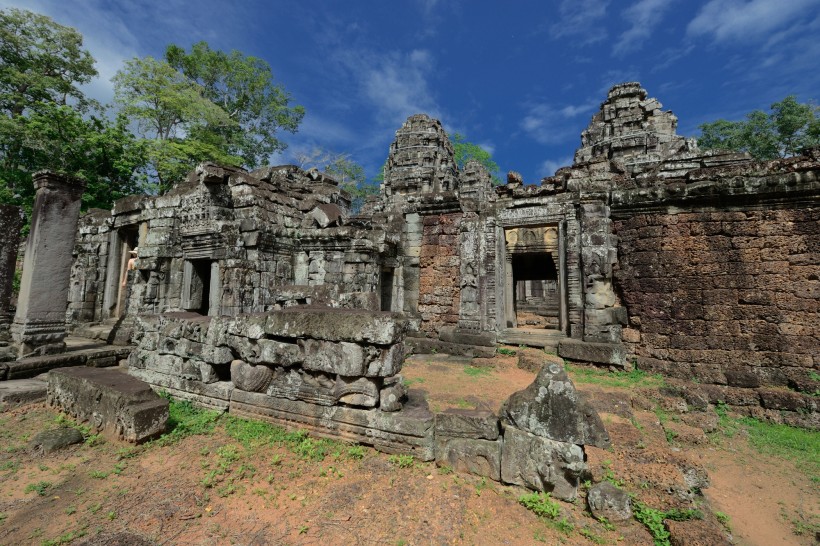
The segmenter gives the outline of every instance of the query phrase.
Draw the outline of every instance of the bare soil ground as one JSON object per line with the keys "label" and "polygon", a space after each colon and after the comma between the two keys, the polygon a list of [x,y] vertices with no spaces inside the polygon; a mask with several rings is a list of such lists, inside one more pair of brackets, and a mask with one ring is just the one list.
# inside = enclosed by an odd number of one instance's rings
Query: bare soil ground
{"label": "bare soil ground", "polygon": [[[455,544],[654,544],[648,530],[636,521],[607,526],[589,516],[583,496],[575,503],[560,503],[560,516],[552,520],[538,518],[517,501],[527,491],[404,458],[333,442],[254,442],[253,435],[232,430],[224,417],[216,421],[212,431],[134,448],[114,441],[95,440],[48,455],[33,454],[25,445],[36,432],[56,427],[60,419],[56,411],[38,404],[0,413],[0,545],[37,544]],[[606,479],[617,483],[654,509],[699,509],[704,519],[667,523],[674,544],[810,545],[815,543],[820,505],[817,483],[808,477],[798,461],[780,459],[758,453],[739,428],[730,437],[721,431],[714,411],[693,412],[678,400],[662,396],[652,381],[618,386],[573,368],[576,384],[596,405],[614,442],[612,451],[587,449],[593,482]],[[517,368],[515,356],[472,360],[441,355],[420,355],[409,358],[403,373],[411,388],[425,390],[432,410],[484,407],[496,411],[509,394],[530,384],[535,374]]]}

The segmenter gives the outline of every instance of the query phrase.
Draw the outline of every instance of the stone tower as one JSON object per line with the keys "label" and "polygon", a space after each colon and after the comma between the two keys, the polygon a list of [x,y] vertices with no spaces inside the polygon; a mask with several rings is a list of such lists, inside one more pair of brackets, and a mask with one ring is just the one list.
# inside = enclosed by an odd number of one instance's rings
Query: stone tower
{"label": "stone tower", "polygon": [[424,195],[457,190],[457,168],[455,163],[453,147],[439,121],[423,114],[410,116],[396,134],[396,138],[391,145],[385,175],[383,190],[385,197],[389,198],[400,195]]}
{"label": "stone tower", "polygon": [[647,93],[638,82],[628,82],[613,86],[609,91],[607,99],[602,103],[600,111],[594,115],[587,129],[582,132],[581,140],[582,146],[575,153],[574,161],[576,165],[598,158],[610,159],[622,163],[631,174],[642,172],[644,165],[654,165],[666,158],[687,148],[688,144],[685,138],[676,134],[677,118],[672,112],[661,110],[662,104],[656,99],[647,97]]}

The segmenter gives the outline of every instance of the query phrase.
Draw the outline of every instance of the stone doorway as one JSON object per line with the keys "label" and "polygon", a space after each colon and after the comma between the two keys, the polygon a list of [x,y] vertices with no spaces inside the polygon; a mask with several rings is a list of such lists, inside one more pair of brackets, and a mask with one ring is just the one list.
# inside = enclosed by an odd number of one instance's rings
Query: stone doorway
{"label": "stone doorway", "polygon": [[109,246],[110,250],[108,265],[108,273],[106,281],[106,290],[104,296],[104,308],[106,313],[105,318],[112,319],[117,319],[125,314],[128,285],[128,263],[132,256],[131,251],[137,248],[139,237],[138,225],[123,226],[111,235]]}
{"label": "stone doorway", "polygon": [[216,315],[219,305],[218,289],[219,278],[217,261],[208,259],[193,259],[184,261],[183,282],[183,290],[182,305],[183,309],[203,315]]}
{"label": "stone doorway", "polygon": [[544,253],[522,253],[512,255],[512,262],[514,302],[514,310],[518,327],[533,329],[559,329],[560,304],[558,288],[558,272],[556,263],[551,254]]}
{"label": "stone doorway", "polygon": [[522,331],[561,336],[567,327],[566,311],[567,307],[565,268],[563,254],[564,250],[558,225],[515,227],[505,229],[505,321],[508,330]]}

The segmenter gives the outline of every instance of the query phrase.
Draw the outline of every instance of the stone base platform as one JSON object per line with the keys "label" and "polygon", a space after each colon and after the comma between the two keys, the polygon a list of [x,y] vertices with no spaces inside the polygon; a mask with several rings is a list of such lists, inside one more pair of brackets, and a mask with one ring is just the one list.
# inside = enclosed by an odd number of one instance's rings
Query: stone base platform
{"label": "stone base platform", "polygon": [[27,379],[20,379],[0,382],[0,411],[13,407],[21,405],[46,401],[47,389],[47,381],[45,377],[38,376],[37,378]]}
{"label": "stone base platform", "polygon": [[31,378],[56,368],[77,366],[98,367],[105,367],[116,366],[121,359],[127,358],[131,351],[132,347],[113,346],[78,337],[68,337],[67,342],[67,352],[51,355],[37,356],[0,363],[0,381],[5,380]]}
{"label": "stone base platform", "polygon": [[560,342],[566,339],[565,334],[559,330],[541,329],[508,328],[501,331],[498,336],[498,342],[510,345],[525,345],[531,347],[538,347],[553,350],[557,350]]}
{"label": "stone base platform", "polygon": [[282,425],[303,428],[318,436],[344,440],[370,445],[382,452],[411,455],[420,460],[427,461],[435,460],[434,431],[434,418],[422,396],[412,393],[400,412],[393,413],[372,409],[363,409],[339,406],[323,406],[305,402],[271,397],[264,394],[247,392],[234,389],[229,410],[231,414],[243,417],[263,420]]}

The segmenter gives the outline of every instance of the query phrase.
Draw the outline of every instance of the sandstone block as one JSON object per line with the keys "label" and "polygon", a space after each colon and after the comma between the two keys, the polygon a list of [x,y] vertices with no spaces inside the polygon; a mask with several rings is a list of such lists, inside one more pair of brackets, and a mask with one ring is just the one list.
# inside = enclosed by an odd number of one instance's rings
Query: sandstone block
{"label": "sandstone block", "polygon": [[441,436],[436,433],[436,463],[440,466],[448,466],[459,472],[464,472],[489,478],[497,481],[501,481],[501,470],[502,442],[498,440],[492,441],[470,438],[456,438]]}
{"label": "sandstone block", "polygon": [[504,434],[501,465],[501,478],[503,482],[522,486],[538,491],[545,491],[562,500],[572,501],[576,498],[581,474],[586,468],[583,449],[579,446],[571,443],[559,442],[536,436],[511,426],[504,426]]}
{"label": "sandstone block", "polygon": [[563,368],[555,361],[542,367],[534,382],[524,390],[514,393],[502,406],[500,416],[503,421],[522,430],[544,438],[581,445],[590,444],[604,449],[610,446],[609,437],[597,412],[578,392]]}
{"label": "sandstone block", "polygon": [[165,431],[168,415],[168,401],[160,397],[145,383],[136,378],[114,369],[86,368],[77,367],[53,369],[49,374],[48,403],[62,410],[83,422],[87,422],[94,428],[114,437],[130,442],[137,443],[153,438]]}
{"label": "sandstone block", "polygon": [[589,491],[587,495],[587,501],[590,511],[595,518],[599,520],[605,519],[610,522],[628,521],[632,518],[631,499],[627,493],[608,482],[602,482],[593,486]]}
{"label": "sandstone block", "polygon": [[280,337],[303,338],[311,338],[330,341],[342,341],[388,345],[401,341],[406,328],[406,321],[391,313],[346,309],[322,308],[290,308],[268,314],[266,329],[268,335]]}
{"label": "sandstone block", "polygon": [[497,416],[489,411],[478,410],[448,409],[441,413],[436,414],[436,422],[435,429],[437,435],[452,437],[477,439],[496,440],[499,436],[499,426]]}

